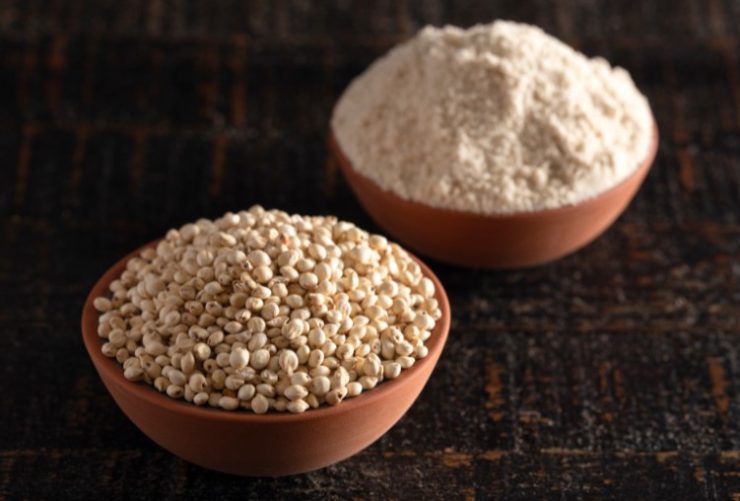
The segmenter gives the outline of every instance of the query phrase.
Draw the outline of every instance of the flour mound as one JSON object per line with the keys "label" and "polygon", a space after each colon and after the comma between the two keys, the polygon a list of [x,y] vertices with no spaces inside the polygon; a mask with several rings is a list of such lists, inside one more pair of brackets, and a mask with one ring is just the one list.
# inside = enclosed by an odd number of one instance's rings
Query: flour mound
{"label": "flour mound", "polygon": [[600,58],[590,59],[533,26],[511,22],[499,21],[465,30],[456,27],[424,28],[413,39],[391,50],[351,83],[334,110],[332,126],[336,139],[357,171],[401,197],[437,207],[488,214],[534,211],[570,205],[598,195],[628,177],[647,156],[654,126],[649,105],[626,71]]}

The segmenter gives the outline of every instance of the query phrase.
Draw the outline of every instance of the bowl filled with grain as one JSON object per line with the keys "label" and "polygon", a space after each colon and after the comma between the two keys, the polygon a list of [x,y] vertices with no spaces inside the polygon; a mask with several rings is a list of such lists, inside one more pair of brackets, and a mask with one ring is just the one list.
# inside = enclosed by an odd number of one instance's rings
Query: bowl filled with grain
{"label": "bowl filled with grain", "polygon": [[464,30],[456,27],[425,28],[411,40],[392,49],[352,82],[335,105],[329,135],[329,150],[361,204],[387,233],[421,254],[455,265],[490,268],[526,267],[552,261],[580,249],[604,232],[627,207],[648,173],[657,151],[658,133],[649,105],[626,71],[600,58],[588,58],[533,26],[503,21]]}
{"label": "bowl filled with grain", "polygon": [[82,311],[82,333],[85,347],[106,388],[126,416],[153,441],[185,460],[218,471],[247,476],[279,476],[315,470],[351,456],[377,440],[401,418],[421,392],[441,355],[450,327],[450,309],[443,286],[427,266],[398,245],[335,218],[301,216],[256,207],[213,220],[203,219],[169,231],[166,236],[131,253],[109,269],[92,288]]}

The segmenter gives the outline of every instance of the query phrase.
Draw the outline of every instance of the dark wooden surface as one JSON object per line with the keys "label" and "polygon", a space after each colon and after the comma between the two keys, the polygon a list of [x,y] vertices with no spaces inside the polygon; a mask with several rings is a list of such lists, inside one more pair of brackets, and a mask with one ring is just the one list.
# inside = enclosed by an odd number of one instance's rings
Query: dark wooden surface
{"label": "dark wooden surface", "polygon": [[[740,499],[740,4],[739,0],[599,1],[258,1],[33,1],[0,2],[0,499],[58,497],[176,499],[192,497],[414,499],[561,498]],[[326,156],[325,133],[332,104],[349,80],[377,56],[427,23],[468,25],[499,17],[534,22],[589,54],[600,54],[628,68],[650,99],[662,133],[657,161],[637,199],[607,234],[581,252],[548,266],[518,272],[484,272],[431,264],[449,290],[454,316],[450,342],[427,388],[407,416],[380,441],[350,460],[315,473],[282,479],[244,479],[209,472],[175,458],[152,443],[121,414],[100,383],[82,347],[78,323],[83,297],[105,268],[133,248],[186,221],[257,203],[303,213],[333,213],[375,230]]]}

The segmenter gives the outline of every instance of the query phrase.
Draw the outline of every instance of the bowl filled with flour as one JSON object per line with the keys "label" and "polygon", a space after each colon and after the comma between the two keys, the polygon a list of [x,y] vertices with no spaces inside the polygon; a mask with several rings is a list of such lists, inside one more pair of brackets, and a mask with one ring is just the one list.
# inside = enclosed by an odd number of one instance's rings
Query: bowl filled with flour
{"label": "bowl filled with flour", "polygon": [[497,268],[530,266],[551,261],[581,248],[605,231],[631,201],[651,166],[657,147],[657,129],[647,100],[636,87],[628,72],[600,58],[589,58],[535,27],[504,20],[467,29],[427,27],[376,61],[347,87],[333,111],[329,142],[332,153],[360,202],[379,225],[415,250],[441,261],[465,266]]}

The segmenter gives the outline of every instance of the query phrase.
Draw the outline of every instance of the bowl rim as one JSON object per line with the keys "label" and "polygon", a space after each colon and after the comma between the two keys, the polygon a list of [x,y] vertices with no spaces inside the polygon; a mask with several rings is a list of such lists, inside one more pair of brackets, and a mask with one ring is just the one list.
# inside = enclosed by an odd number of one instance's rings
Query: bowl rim
{"label": "bowl rim", "polygon": [[481,213],[433,206],[416,200],[403,198],[394,192],[383,188],[375,181],[355,169],[352,162],[344,152],[334,132],[334,126],[330,125],[327,141],[329,151],[338,162],[345,175],[356,176],[398,203],[409,204],[452,217],[476,218],[482,220],[497,220],[530,219],[555,216],[567,215],[591,205],[598,205],[603,200],[619,193],[632,179],[644,177],[652,165],[657,154],[659,142],[659,131],[656,120],[651,116],[653,126],[647,153],[643,161],[621,181],[596,195],[577,202],[557,207],[530,211],[491,213]]}
{"label": "bowl rim", "polygon": [[446,344],[451,324],[451,311],[447,294],[439,279],[423,261],[410,252],[405,251],[421,268],[424,275],[432,280],[435,286],[435,297],[438,301],[442,315],[436,324],[429,339],[425,343],[429,350],[428,356],[417,360],[412,367],[403,370],[397,378],[385,381],[356,397],[346,399],[336,406],[325,405],[296,414],[288,412],[269,412],[261,415],[245,409],[230,411],[208,406],[199,406],[181,399],[175,400],[158,391],[150,384],[129,381],[124,378],[122,366],[113,358],[109,358],[101,353],[101,339],[97,333],[97,322],[99,314],[92,305],[95,298],[108,292],[108,286],[125,268],[127,262],[145,249],[155,246],[162,239],[157,239],[138,248],[117,261],[98,279],[88,294],[81,313],[81,326],[83,342],[94,366],[105,384],[114,384],[127,394],[172,413],[189,415],[196,418],[236,423],[270,424],[323,419],[336,415],[354,412],[360,409],[377,405],[378,401],[395,392],[410,380],[413,375],[429,365],[431,374]]}

